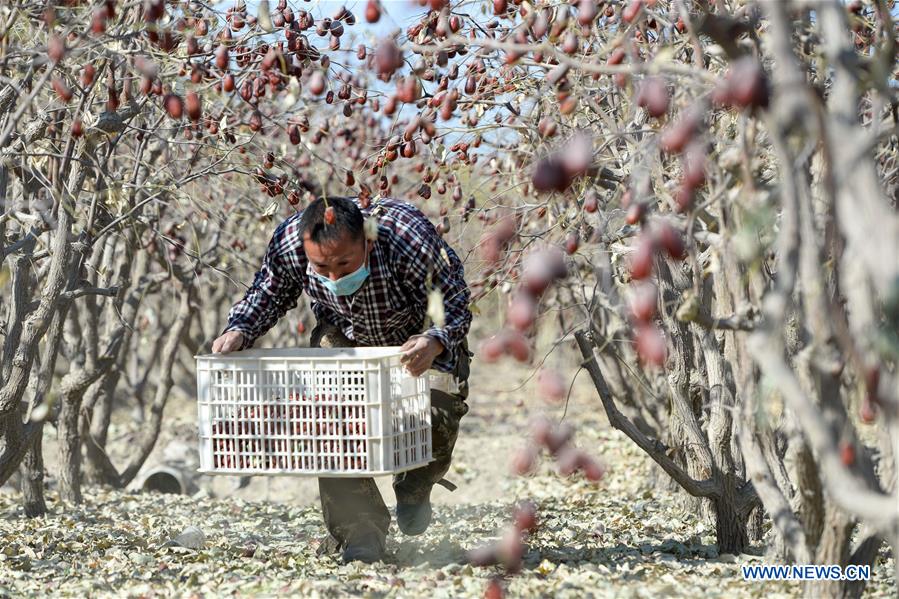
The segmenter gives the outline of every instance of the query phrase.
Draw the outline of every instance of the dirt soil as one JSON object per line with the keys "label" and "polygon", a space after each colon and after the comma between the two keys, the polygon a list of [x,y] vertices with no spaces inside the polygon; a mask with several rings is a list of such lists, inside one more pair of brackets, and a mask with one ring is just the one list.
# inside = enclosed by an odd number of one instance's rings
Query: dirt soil
{"label": "dirt soil", "polygon": [[[23,516],[19,491],[5,487],[0,492],[0,597],[47,595],[111,597],[258,595],[408,597],[481,597],[491,576],[503,575],[502,584],[509,596],[597,597],[794,597],[802,594],[799,584],[743,581],[740,564],[771,563],[757,546],[744,555],[719,555],[714,545],[714,528],[677,508],[677,496],[652,484],[652,464],[635,446],[609,427],[585,371],[578,373],[568,405],[548,405],[538,397],[531,371],[511,361],[490,365],[474,363],[469,412],[463,420],[452,469],[446,477],[460,487],[454,493],[437,486],[432,495],[435,518],[425,535],[405,538],[392,524],[388,563],[340,565],[335,556],[317,556],[315,550],[323,533],[315,478],[256,477],[240,490],[234,477],[200,479],[201,491],[191,496],[87,488],[85,505],[71,508],[59,504],[52,479],[48,493],[51,514],[31,521]],[[530,417],[541,412],[577,424],[577,443],[604,462],[608,473],[599,484],[558,476],[550,459],[544,456],[536,474],[524,478],[511,475],[509,466],[514,451],[525,443]],[[499,539],[508,525],[513,505],[526,498],[537,503],[540,527],[527,541],[522,573],[511,577],[499,567],[473,567],[465,563],[465,551]],[[192,447],[197,407],[182,399],[167,407],[167,427],[148,465],[162,461],[167,448]],[[890,553],[884,548],[864,597],[895,597],[897,593]],[[114,462],[122,464],[136,425],[118,420],[111,435]],[[202,529],[205,539],[197,550],[176,546],[170,541],[191,525]],[[550,359],[570,377],[576,373],[575,355],[560,353]],[[49,472],[55,470],[55,429],[48,425],[45,445]],[[395,501],[388,477],[378,483],[392,512]]]}

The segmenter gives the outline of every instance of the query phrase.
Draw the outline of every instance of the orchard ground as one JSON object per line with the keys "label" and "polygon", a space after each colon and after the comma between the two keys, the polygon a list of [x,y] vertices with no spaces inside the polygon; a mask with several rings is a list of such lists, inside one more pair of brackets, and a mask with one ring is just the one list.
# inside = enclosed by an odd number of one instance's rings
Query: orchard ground
{"label": "orchard ground", "polygon": [[[547,405],[538,396],[532,371],[511,361],[489,364],[473,363],[471,409],[463,421],[453,467],[447,477],[460,487],[454,492],[434,487],[435,518],[429,530],[420,537],[403,537],[392,523],[388,563],[341,565],[335,557],[319,557],[314,550],[323,534],[315,479],[253,478],[248,486],[231,493],[236,479],[217,477],[211,487],[215,497],[166,495],[87,488],[85,505],[61,510],[51,480],[50,515],[32,520],[24,517],[19,493],[5,486],[0,495],[0,597],[59,595],[87,597],[205,596],[240,595],[453,597],[482,595],[489,578],[502,570],[464,565],[465,551],[500,538],[517,500],[530,499],[538,504],[540,526],[527,542],[523,571],[503,581],[509,596],[608,597],[718,596],[723,597],[793,597],[802,594],[798,583],[744,582],[739,570],[742,563],[768,563],[758,546],[739,556],[717,554],[712,527],[678,508],[675,494],[657,488],[649,459],[619,433],[610,429],[585,371],[577,375],[568,407]],[[515,451],[526,442],[529,417],[540,412],[577,424],[576,444],[604,461],[608,475],[597,485],[580,478],[565,479],[556,474],[551,459],[544,456],[535,475],[522,478],[511,475],[509,465]],[[167,407],[167,424],[157,447],[157,454],[175,437],[191,441],[196,406],[181,398]],[[892,559],[884,548],[864,597],[896,597]],[[166,544],[188,526],[201,527],[207,539],[198,551]],[[119,459],[135,426],[118,421],[111,442]],[[55,472],[55,429],[48,425],[44,447],[50,473]],[[573,354],[561,352],[549,357],[555,366],[577,364]],[[391,512],[395,501],[387,477],[378,481]],[[567,366],[563,371],[573,376],[577,367]]]}

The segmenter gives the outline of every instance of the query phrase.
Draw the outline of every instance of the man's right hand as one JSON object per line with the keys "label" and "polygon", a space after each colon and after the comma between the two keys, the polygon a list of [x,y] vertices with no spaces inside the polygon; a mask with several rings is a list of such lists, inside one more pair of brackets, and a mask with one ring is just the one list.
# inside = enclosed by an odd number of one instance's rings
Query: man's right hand
{"label": "man's right hand", "polygon": [[244,335],[238,331],[229,331],[217,338],[212,345],[212,353],[227,353],[239,350],[244,342]]}

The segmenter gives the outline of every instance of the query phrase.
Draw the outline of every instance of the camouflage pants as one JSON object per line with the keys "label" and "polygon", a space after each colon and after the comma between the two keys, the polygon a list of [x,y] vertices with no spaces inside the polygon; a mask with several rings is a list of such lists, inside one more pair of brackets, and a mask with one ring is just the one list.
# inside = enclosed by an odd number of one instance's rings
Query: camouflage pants
{"label": "camouflage pants", "polygon": [[[429,498],[431,489],[448,471],[458,433],[460,420],[469,410],[466,400],[468,396],[469,359],[467,344],[463,340],[462,349],[454,374],[459,381],[459,392],[454,394],[431,389],[432,452],[433,462],[419,468],[394,475],[393,487],[398,503],[420,503]],[[373,478],[318,478],[323,519],[330,535],[319,548],[319,554],[334,551],[345,545],[348,539],[365,532],[375,532],[384,544],[388,532],[391,518],[388,510]],[[332,325],[321,323],[312,330],[310,347],[353,347],[355,343],[343,335],[342,331]]]}

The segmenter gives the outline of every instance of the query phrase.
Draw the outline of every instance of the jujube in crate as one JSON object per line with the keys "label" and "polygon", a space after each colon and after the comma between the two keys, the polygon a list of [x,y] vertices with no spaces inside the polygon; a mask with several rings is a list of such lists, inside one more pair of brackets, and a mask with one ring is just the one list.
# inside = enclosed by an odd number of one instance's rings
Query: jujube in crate
{"label": "jujube in crate", "polygon": [[367,466],[366,419],[366,405],[344,403],[339,396],[321,395],[308,396],[294,393],[288,396],[288,401],[297,403],[293,405],[283,404],[279,396],[258,405],[238,405],[233,415],[214,419],[212,424],[213,444],[213,463],[215,468],[234,469],[258,468],[292,470],[323,470],[339,468],[364,470]]}

